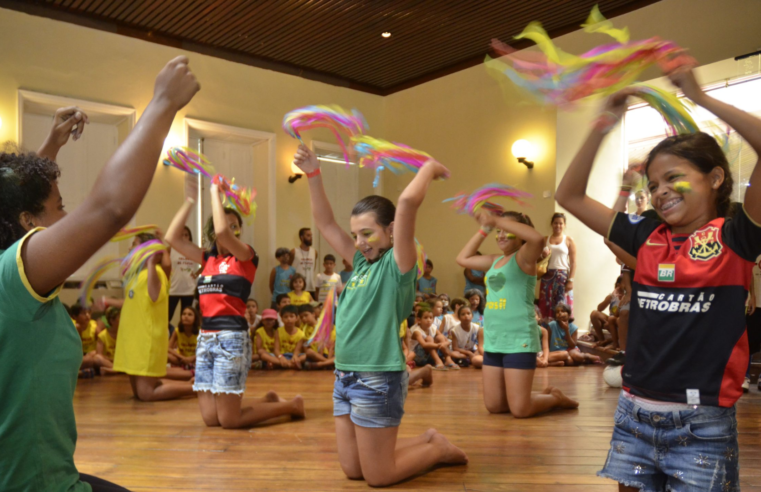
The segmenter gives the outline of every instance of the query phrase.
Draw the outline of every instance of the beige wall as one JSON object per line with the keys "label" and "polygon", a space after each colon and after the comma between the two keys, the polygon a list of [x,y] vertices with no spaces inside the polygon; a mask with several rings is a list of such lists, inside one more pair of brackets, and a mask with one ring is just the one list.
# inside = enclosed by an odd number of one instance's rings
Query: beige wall
{"label": "beige wall", "polygon": [[[267,213],[268,193],[276,193],[277,245],[293,247],[297,242],[297,229],[312,224],[306,180],[302,179],[292,185],[286,182],[297,143],[281,130],[282,117],[287,111],[309,104],[336,104],[361,110],[376,133],[383,134],[383,101],[381,97],[175,49],[126,37],[6,10],[0,9],[0,74],[0,141],[17,139],[17,89],[22,89],[136,108],[139,117],[151,98],[155,76],[168,60],[180,54],[190,56],[192,68],[203,89],[178,115],[171,130],[176,139],[183,137],[183,117],[189,117],[276,134],[276,190],[267,190],[266,181],[259,186],[261,218]],[[182,201],[183,174],[159,165],[152,186],[136,217],[138,223],[157,223],[166,227]],[[261,272],[255,286],[256,295],[263,300],[269,298],[267,278],[275,259],[262,252]],[[370,188],[371,173],[363,173],[362,192]],[[315,132],[314,137],[331,142],[329,134]]]}
{"label": "beige wall", "polygon": [[[433,184],[419,216],[417,235],[435,264],[441,292],[461,293],[465,281],[453,258],[476,227],[472,219],[454,214],[441,200],[496,180],[535,194],[527,211],[542,232],[547,234],[549,217],[556,209],[553,190],[584,134],[592,109],[580,109],[577,117],[527,104],[515,95],[505,97],[480,65],[384,98],[187,52],[203,90],[177,117],[171,133],[181,138],[183,116],[277,134],[275,190],[260,186],[260,214],[267,214],[268,194],[275,192],[276,245],[294,246],[297,228],[312,225],[305,179],[289,186],[290,162],[297,144],[279,129],[283,113],[306,104],[334,104],[361,109],[370,124],[372,135],[397,140],[429,152],[452,170],[452,180]],[[0,52],[0,140],[16,139],[16,91],[21,88],[137,108],[138,116],[151,98],[154,77],[165,62],[182,51],[143,41],[0,9],[0,40],[5,49]],[[761,15],[761,2],[754,0],[666,0],[615,19],[617,26],[628,25],[634,39],[658,35],[690,48],[693,54],[703,65],[758,49],[757,20]],[[182,197],[182,175],[159,165],[151,190],[137,217],[138,222],[168,223]],[[532,141],[540,150],[534,170],[528,170],[513,159],[509,147],[520,137]],[[579,53],[605,41],[605,37],[574,32],[556,40],[568,52]],[[584,238],[583,226],[571,223],[569,232],[576,237],[587,261],[594,261],[600,244]],[[395,200],[410,177],[386,175],[382,193]],[[585,290],[597,297],[594,276],[580,273],[576,294],[577,304]],[[267,298],[266,277],[275,259],[265,258],[255,290],[258,297]],[[360,196],[371,193],[371,171],[362,171]],[[315,139],[331,142],[330,135],[317,133]],[[494,252],[496,248],[490,239],[484,250]],[[553,193],[551,198],[542,198],[543,192]]]}

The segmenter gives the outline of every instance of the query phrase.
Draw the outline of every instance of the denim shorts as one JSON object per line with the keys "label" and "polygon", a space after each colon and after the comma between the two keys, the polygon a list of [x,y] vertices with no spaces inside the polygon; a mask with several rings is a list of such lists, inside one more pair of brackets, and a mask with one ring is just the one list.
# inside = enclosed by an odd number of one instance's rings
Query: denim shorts
{"label": "denim shorts", "polygon": [[334,416],[349,415],[353,423],[362,427],[371,428],[378,428],[399,427],[404,411],[404,405],[407,395],[409,377],[407,371],[379,372],[347,372],[335,370],[336,379],[333,392]]}
{"label": "denim shorts", "polygon": [[435,362],[432,356],[421,346],[417,345],[414,350],[415,357],[414,361],[417,367],[422,367],[429,364],[434,365]]}
{"label": "denim shorts", "polygon": [[615,423],[610,450],[604,467],[598,475],[646,492],[667,491],[681,492],[686,491],[734,492],[740,490],[739,475],[737,428],[734,407],[728,408],[705,406],[691,406],[689,410],[656,412],[645,410],[622,394],[614,417]]}
{"label": "denim shorts", "polygon": [[245,390],[248,373],[251,366],[252,352],[251,339],[246,331],[221,331],[219,332],[203,332],[199,334],[197,343],[194,391],[208,391],[214,394],[233,394],[242,395]]}

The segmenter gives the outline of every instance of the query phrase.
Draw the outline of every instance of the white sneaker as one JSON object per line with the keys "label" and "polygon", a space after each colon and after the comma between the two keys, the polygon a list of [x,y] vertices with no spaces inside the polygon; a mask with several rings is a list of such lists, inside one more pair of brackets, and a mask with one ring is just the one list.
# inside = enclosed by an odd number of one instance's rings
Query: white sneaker
{"label": "white sneaker", "polygon": [[742,384],[743,393],[747,393],[749,392],[750,382],[750,378],[746,377],[745,377],[744,381]]}

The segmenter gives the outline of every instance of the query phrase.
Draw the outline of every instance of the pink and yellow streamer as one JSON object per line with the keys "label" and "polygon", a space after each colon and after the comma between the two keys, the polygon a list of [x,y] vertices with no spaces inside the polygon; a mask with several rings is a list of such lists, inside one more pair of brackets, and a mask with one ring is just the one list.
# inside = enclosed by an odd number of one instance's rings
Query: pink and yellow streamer
{"label": "pink and yellow streamer", "polygon": [[166,251],[166,247],[159,239],[147,241],[132,249],[128,255],[121,261],[122,273],[122,283],[126,289],[130,284],[138,275],[151,257],[155,255]]}
{"label": "pink and yellow streamer", "polygon": [[372,186],[377,187],[379,176],[379,172],[384,169],[388,169],[397,174],[405,172],[417,173],[427,162],[436,160],[429,154],[412,148],[406,145],[372,137],[367,135],[359,135],[352,138],[354,149],[359,158],[359,167],[374,167],[376,171],[376,177]]}
{"label": "pink and yellow streamer", "polygon": [[85,307],[89,305],[89,302],[92,297],[92,293],[96,284],[106,272],[120,265],[123,258],[105,257],[98,262],[89,273],[85,279],[80,284],[80,304]]}
{"label": "pink and yellow streamer", "polygon": [[216,172],[208,159],[203,155],[187,147],[173,147],[167,150],[167,157],[163,160],[164,165],[171,166],[186,172],[193,174],[199,174],[207,178],[211,179]]}
{"label": "pink and yellow streamer", "polygon": [[318,319],[313,335],[308,341],[306,345],[309,346],[315,342],[320,350],[326,347],[330,340],[332,331],[335,325],[336,302],[337,298],[335,285],[330,290],[326,299],[323,305],[322,313]]}
{"label": "pink and yellow streamer", "polygon": [[154,233],[159,226],[153,224],[147,225],[130,228],[123,228],[109,241],[113,242],[117,242],[134,237],[140,234],[145,233]]}
{"label": "pink and yellow streamer", "polygon": [[367,124],[362,114],[356,110],[349,112],[338,106],[313,105],[293,110],[285,115],[282,124],[284,131],[294,138],[304,143],[301,136],[301,132],[319,128],[326,128],[332,132],[343,151],[347,166],[350,162],[348,146],[351,138],[364,133],[367,128]]}
{"label": "pink and yellow streamer", "polygon": [[533,197],[532,195],[510,186],[498,183],[492,183],[481,187],[470,194],[462,193],[452,198],[444,200],[444,202],[453,202],[453,208],[459,213],[474,216],[482,209],[495,213],[500,213],[504,211],[503,207],[488,200],[502,196],[510,199],[522,206],[529,206],[521,199]]}
{"label": "pink and yellow streamer", "polygon": [[257,205],[255,201],[256,191],[246,187],[236,184],[234,178],[228,181],[224,176],[218,174],[212,179],[212,183],[217,184],[219,188],[224,194],[223,204],[226,203],[232,208],[240,213],[240,214],[253,220],[256,215]]}

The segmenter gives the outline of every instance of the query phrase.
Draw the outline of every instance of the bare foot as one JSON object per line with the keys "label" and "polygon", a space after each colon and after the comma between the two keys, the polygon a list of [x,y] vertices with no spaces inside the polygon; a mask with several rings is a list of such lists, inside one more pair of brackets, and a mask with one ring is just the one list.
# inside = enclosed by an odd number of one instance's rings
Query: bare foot
{"label": "bare foot", "polygon": [[540,392],[543,394],[550,394],[554,388],[553,386],[549,386]]}
{"label": "bare foot", "polygon": [[552,388],[551,394],[560,400],[558,405],[562,408],[575,409],[579,407],[579,402],[575,401],[564,394],[561,390],[557,388]]}
{"label": "bare foot", "polygon": [[442,435],[437,433],[431,438],[431,443],[440,447],[442,451],[442,455],[439,463],[455,465],[463,465],[468,463],[468,457],[461,449],[449,442],[447,438]]}
{"label": "bare foot", "polygon": [[291,414],[293,418],[297,419],[301,419],[305,418],[305,411],[303,397],[300,395],[298,395],[293,398],[292,402],[295,408],[294,408]]}

